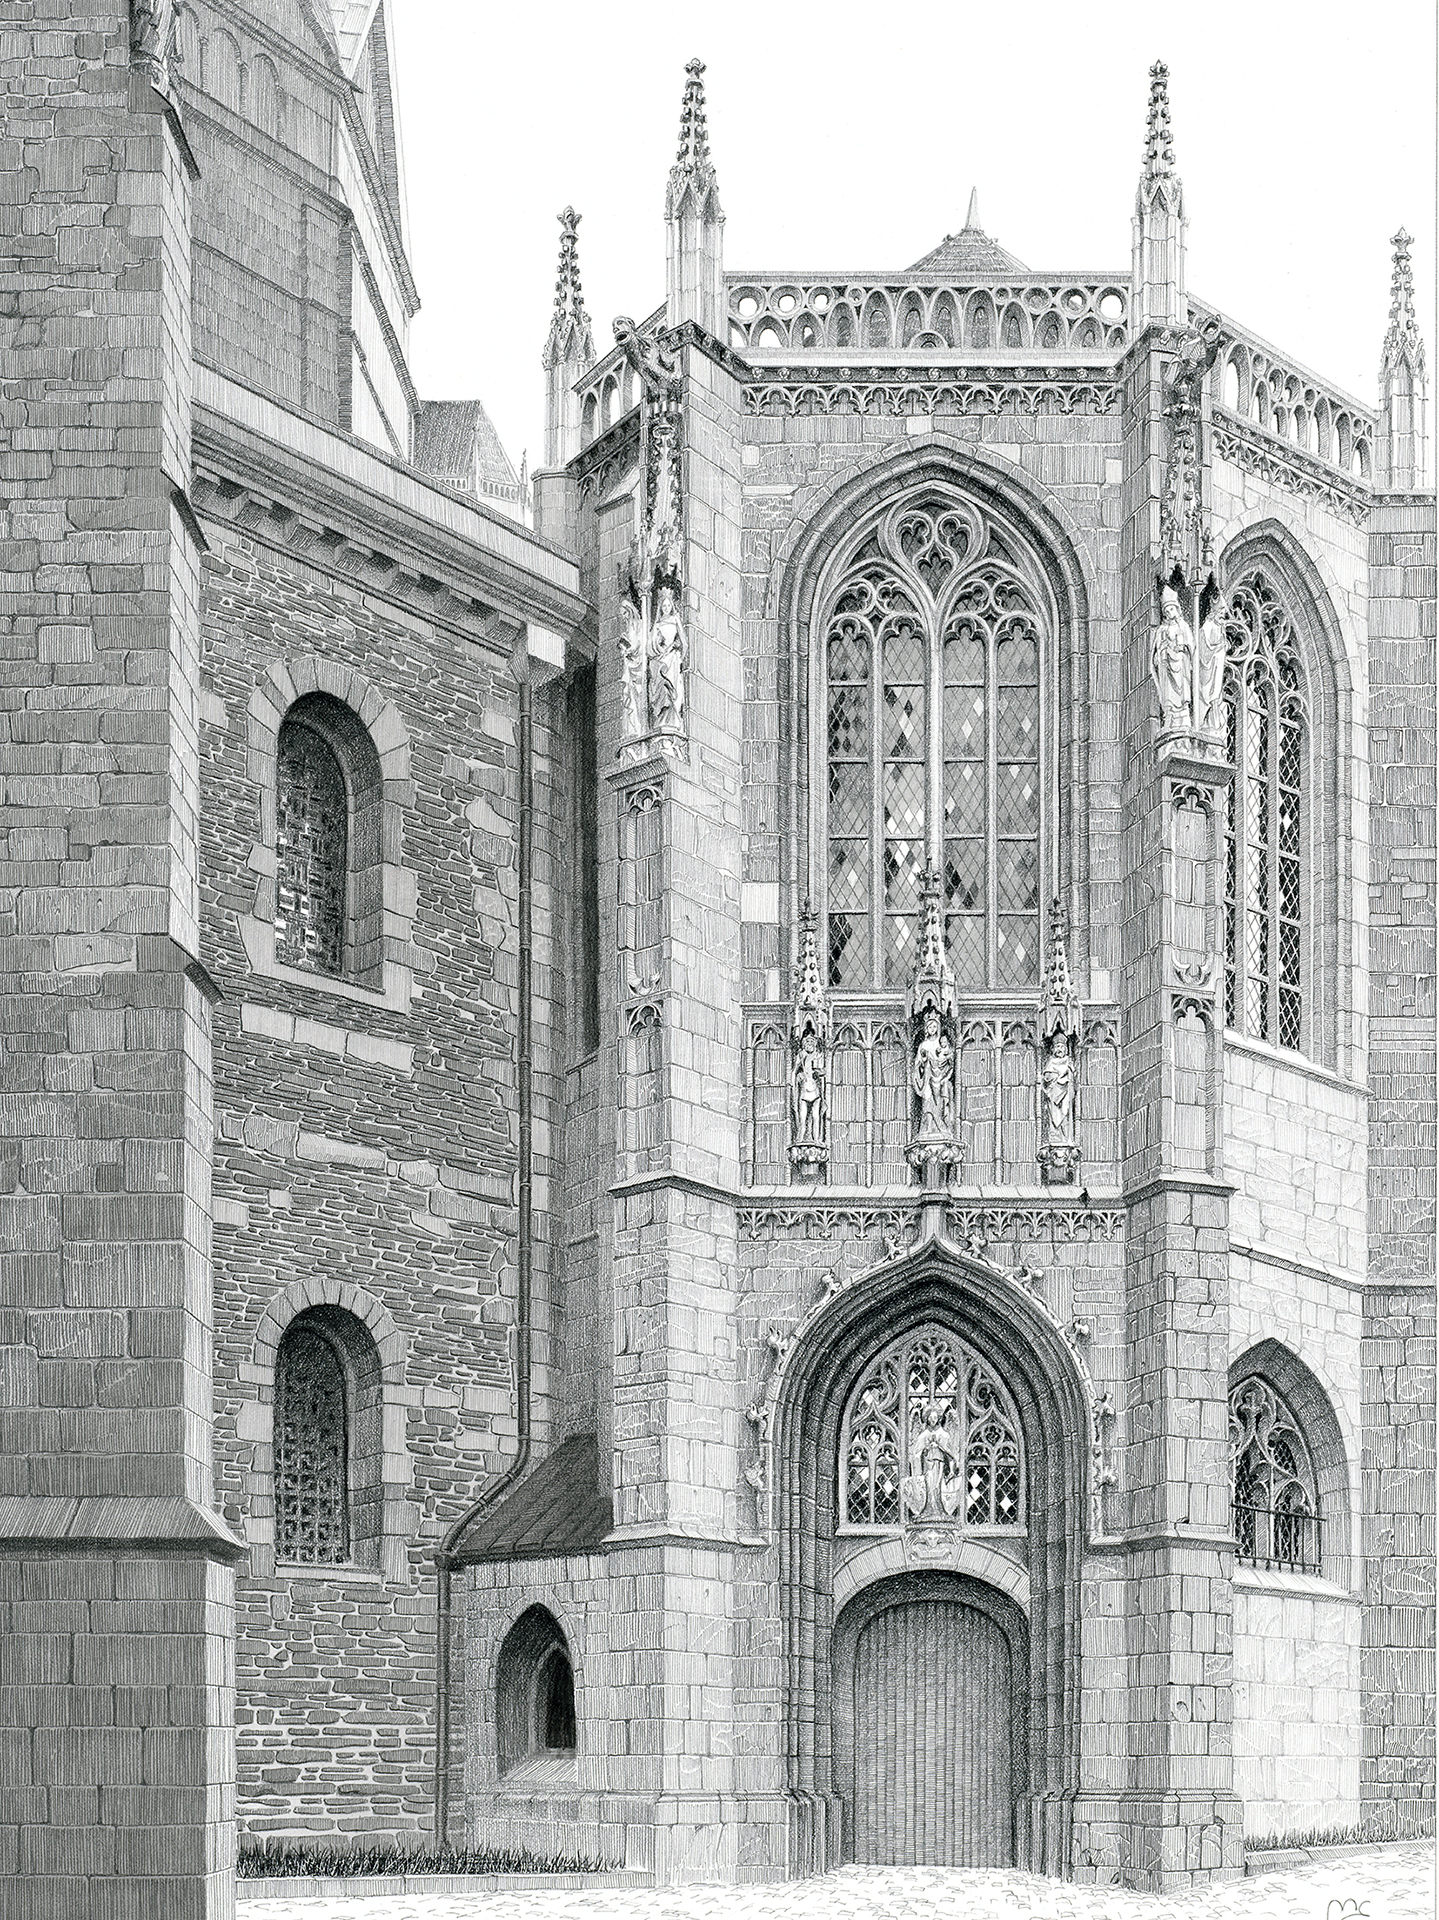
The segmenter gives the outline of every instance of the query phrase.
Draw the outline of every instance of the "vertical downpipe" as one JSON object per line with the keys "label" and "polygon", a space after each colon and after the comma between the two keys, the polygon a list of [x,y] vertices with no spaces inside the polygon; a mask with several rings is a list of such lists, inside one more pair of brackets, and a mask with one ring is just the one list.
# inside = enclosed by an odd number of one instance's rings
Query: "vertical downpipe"
{"label": "vertical downpipe", "polygon": [[518,1019],[517,1052],[518,1147],[517,1210],[517,1289],[515,1345],[517,1452],[509,1467],[450,1530],[437,1554],[436,1741],[434,1793],[434,1837],[439,1847],[448,1844],[450,1782],[452,1575],[461,1562],[454,1549],[460,1536],[479,1512],[493,1504],[524,1472],[529,1461],[531,1430],[531,1315],[533,1268],[532,1215],[532,1050],[533,990],[532,925],[533,802],[533,692],[527,658],[522,657],[519,686],[519,808],[517,862],[518,916]]}

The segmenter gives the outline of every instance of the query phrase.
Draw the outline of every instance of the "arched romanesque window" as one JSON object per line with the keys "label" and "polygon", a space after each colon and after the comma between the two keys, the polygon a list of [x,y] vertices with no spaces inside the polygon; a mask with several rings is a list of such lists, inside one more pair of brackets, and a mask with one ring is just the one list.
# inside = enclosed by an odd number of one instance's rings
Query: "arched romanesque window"
{"label": "arched romanesque window", "polygon": [[962,989],[1014,989],[1037,985],[1040,965],[1040,902],[1053,865],[1048,845],[1053,836],[1049,736],[1051,599],[1037,562],[1017,535],[958,494],[929,490],[893,504],[837,556],[818,607],[826,725],[823,801],[828,972],[831,986],[845,991],[902,987],[913,965],[922,873],[929,862],[943,868],[947,944]]}
{"label": "arched romanesque window", "polygon": [[1011,1398],[984,1361],[943,1329],[930,1327],[889,1348],[865,1373],[850,1400],[841,1432],[839,1503],[842,1524],[850,1528],[887,1529],[913,1524],[951,1523],[970,1529],[1018,1529],[1024,1525],[1024,1466],[1019,1424]]}
{"label": "arched romanesque window", "polygon": [[1307,1441],[1283,1397],[1260,1375],[1249,1375],[1232,1389],[1229,1399],[1233,1520],[1238,1561],[1245,1564],[1282,1570],[1318,1572],[1321,1562],[1320,1519],[1315,1476]]}
{"label": "arched romanesque window", "polygon": [[302,1318],[287,1330],[278,1353],[275,1410],[275,1514],[277,1559],[292,1564],[344,1564],[350,1559],[349,1424],[347,1381],[343,1359],[337,1345],[324,1331]]}
{"label": "arched romanesque window", "polygon": [[361,1321],[344,1309],[322,1304],[296,1316],[280,1339],[275,1366],[273,1461],[276,1559],[290,1565],[332,1566],[376,1563],[382,1524],[383,1401],[379,1358],[372,1336]]}
{"label": "arched romanesque window", "polygon": [[326,736],[300,715],[291,714],[280,728],[277,765],[277,834],[276,957],[286,964],[339,977],[345,970],[346,896],[350,803],[340,757]]}
{"label": "arched romanesque window", "polygon": [[1231,653],[1226,685],[1228,753],[1237,773],[1224,805],[1226,1025],[1254,1038],[1297,1051],[1305,1044],[1305,945],[1308,713],[1304,672],[1294,621],[1263,572],[1249,574],[1231,593]]}

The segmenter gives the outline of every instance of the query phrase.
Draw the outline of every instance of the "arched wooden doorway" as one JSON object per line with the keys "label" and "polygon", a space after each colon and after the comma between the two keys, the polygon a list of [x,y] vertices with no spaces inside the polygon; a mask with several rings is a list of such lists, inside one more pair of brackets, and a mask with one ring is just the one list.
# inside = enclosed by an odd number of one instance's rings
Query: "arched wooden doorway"
{"label": "arched wooden doorway", "polygon": [[845,1858],[861,1864],[1002,1867],[1015,1861],[1015,1813],[1026,1770],[1027,1627],[1020,1610],[998,1592],[956,1574],[932,1573],[901,1576],[861,1591],[836,1623],[833,1649],[837,1784],[844,1801]]}

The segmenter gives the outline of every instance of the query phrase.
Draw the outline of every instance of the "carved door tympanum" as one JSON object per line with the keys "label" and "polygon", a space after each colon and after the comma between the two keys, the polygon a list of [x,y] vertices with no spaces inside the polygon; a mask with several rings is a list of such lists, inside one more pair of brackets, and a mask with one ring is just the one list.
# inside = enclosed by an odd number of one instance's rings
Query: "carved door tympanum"
{"label": "carved door tympanum", "polygon": [[1013,1864],[1014,1757],[1011,1718],[1011,1653],[1004,1631],[987,1613],[950,1599],[913,1599],[883,1608],[863,1627],[854,1650],[853,1861],[866,1864],[995,1867]]}

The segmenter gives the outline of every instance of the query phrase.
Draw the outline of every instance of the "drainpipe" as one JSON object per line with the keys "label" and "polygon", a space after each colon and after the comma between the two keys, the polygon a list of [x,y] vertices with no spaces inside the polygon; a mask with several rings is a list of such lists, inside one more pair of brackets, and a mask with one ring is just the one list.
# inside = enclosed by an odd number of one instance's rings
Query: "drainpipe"
{"label": "drainpipe", "polygon": [[533,776],[533,692],[527,659],[520,655],[519,709],[518,934],[518,1033],[517,1052],[518,1144],[517,1297],[515,1334],[517,1453],[507,1469],[451,1528],[437,1552],[436,1743],[434,1794],[434,1838],[441,1847],[448,1841],[451,1708],[451,1632],[452,1576],[462,1563],[455,1547],[475,1517],[505,1494],[528,1467],[531,1441],[532,1284],[533,1276],[532,1207],[532,1078],[533,1044],[532,878],[534,781]]}

